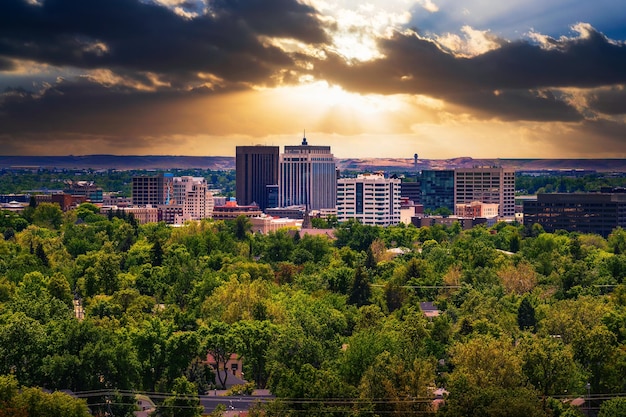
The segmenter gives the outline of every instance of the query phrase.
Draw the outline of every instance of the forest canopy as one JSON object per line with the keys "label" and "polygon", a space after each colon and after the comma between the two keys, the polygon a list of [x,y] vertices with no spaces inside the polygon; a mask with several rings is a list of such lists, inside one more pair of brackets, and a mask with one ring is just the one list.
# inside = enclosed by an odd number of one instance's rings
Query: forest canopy
{"label": "forest canopy", "polygon": [[[232,354],[242,360],[245,379],[255,388],[268,388],[277,400],[251,410],[257,415],[368,416],[434,414],[445,416],[575,416],[626,390],[626,231],[617,228],[608,238],[564,232],[546,233],[539,228],[505,223],[463,231],[460,227],[365,226],[353,221],[336,226],[334,240],[283,229],[266,235],[250,233],[245,220],[193,222],[176,229],[161,223],[139,225],[131,219],[102,215],[89,204],[65,213],[43,203],[19,215],[3,211],[0,220],[0,415],[30,415],[20,395],[44,396],[61,390],[103,392],[87,399],[90,411],[132,416],[135,401],[129,393],[163,393],[156,412],[163,416],[177,409],[200,416],[197,396],[228,385],[227,377],[206,363],[209,352],[221,368]],[[45,400],[73,405],[77,416],[85,410],[63,396]],[[617,400],[607,403],[604,416],[623,405]],[[570,405],[575,398],[584,398],[583,408]]]}

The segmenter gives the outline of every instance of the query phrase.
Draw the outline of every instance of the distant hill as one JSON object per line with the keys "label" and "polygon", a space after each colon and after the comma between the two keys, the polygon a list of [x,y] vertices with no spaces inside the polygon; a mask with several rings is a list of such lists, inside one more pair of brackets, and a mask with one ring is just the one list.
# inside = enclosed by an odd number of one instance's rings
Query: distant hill
{"label": "distant hill", "polygon": [[[163,156],[159,155],[137,156],[103,155],[92,155],[76,156],[0,156],[0,168],[31,167],[71,169],[116,169],[120,170],[141,169],[165,170],[170,169],[195,169],[229,170],[235,168],[235,158],[231,156]],[[417,170],[465,168],[477,166],[501,166],[519,171],[552,170],[585,170],[605,172],[626,172],[626,159],[475,159],[467,156],[449,159],[418,159]],[[415,168],[413,158],[351,158],[336,160],[340,170],[374,171],[409,171]]]}
{"label": "distant hill", "polygon": [[[417,170],[432,169],[442,169],[469,168],[477,166],[500,166],[518,171],[557,170],[585,170],[605,172],[626,172],[626,159],[506,159],[502,158],[482,159],[476,159],[469,157],[460,157],[449,159],[418,159],[417,164]],[[382,170],[386,171],[415,169],[414,162],[411,158],[370,158],[366,159],[343,159],[338,161],[339,169],[352,170]]]}
{"label": "distant hill", "polygon": [[71,155],[67,156],[0,156],[0,168],[25,167],[59,168],[72,169],[116,169],[121,170],[140,169],[151,169],[164,170],[176,168],[183,169],[189,169],[198,168],[203,169],[224,170],[235,169],[234,157],[209,156],[205,157],[187,156],[163,156],[159,155],[137,156],[103,155],[94,155],[76,156]]}

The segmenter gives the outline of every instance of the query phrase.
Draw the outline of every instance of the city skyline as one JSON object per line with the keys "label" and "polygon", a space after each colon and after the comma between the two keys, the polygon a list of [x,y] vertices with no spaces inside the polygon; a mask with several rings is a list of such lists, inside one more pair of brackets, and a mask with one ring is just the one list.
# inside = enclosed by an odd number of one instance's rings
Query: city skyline
{"label": "city skyline", "polygon": [[330,145],[336,157],[419,157],[438,159],[468,156],[478,158],[626,158],[626,24],[626,12],[619,1],[514,1],[499,5],[473,0],[461,3],[448,0],[373,0],[363,5],[353,0],[325,1],[266,0],[230,1],[186,0],[44,0],[4,0],[0,6],[0,155],[234,155],[235,147],[261,144],[285,147],[298,143],[305,130],[311,145]]}

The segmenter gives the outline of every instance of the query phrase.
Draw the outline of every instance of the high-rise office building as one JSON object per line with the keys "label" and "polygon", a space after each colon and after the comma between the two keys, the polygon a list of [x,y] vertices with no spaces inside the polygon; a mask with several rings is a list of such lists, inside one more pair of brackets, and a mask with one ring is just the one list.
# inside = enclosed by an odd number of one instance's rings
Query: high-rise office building
{"label": "high-rise office building", "polygon": [[553,194],[538,194],[536,200],[525,200],[523,204],[524,224],[530,226],[534,224],[540,224],[545,231],[551,233],[561,229],[571,232],[598,234],[606,238],[617,227],[626,228],[626,194],[622,193],[555,193]]}
{"label": "high-rise office building", "polygon": [[422,192],[421,180],[421,176],[416,176],[415,178],[411,178],[410,180],[406,178],[402,179],[401,184],[400,193],[401,191],[401,197],[407,198],[408,200],[412,201],[417,204],[421,204]]}
{"label": "high-rise office building", "polygon": [[335,161],[329,146],[312,146],[307,143],[307,139],[303,138],[301,146],[285,146],[285,152],[280,155],[279,170],[279,207],[285,207],[295,205],[305,205],[309,210],[334,209],[336,205],[336,189],[337,185]]}
{"label": "high-rise office building", "polygon": [[211,217],[214,204],[212,195],[205,178],[188,176],[176,177],[169,173],[150,176],[136,176],[132,178],[132,205],[137,206],[156,206],[159,211],[159,220],[174,224],[182,223],[186,220],[198,220]]}
{"label": "high-rise office building", "polygon": [[398,224],[400,220],[400,179],[386,178],[381,174],[364,174],[354,178],[342,178],[337,181],[337,218],[340,223],[353,218],[366,225],[388,226]]}
{"label": "high-rise office building", "polygon": [[236,199],[239,205],[248,205],[256,203],[262,211],[272,206],[269,201],[267,186],[278,185],[279,150],[279,146],[240,146],[236,147]]}
{"label": "high-rise office building", "polygon": [[436,210],[442,208],[447,208],[452,214],[454,211],[455,204],[454,201],[454,170],[423,170],[421,174],[421,202],[425,210]]}
{"label": "high-rise office building", "polygon": [[454,204],[464,204],[476,201],[491,204],[499,204],[499,217],[515,217],[515,172],[501,167],[476,167],[457,169],[454,172]]}
{"label": "high-rise office building", "polygon": [[173,199],[172,204],[183,206],[183,220],[199,220],[211,217],[213,212],[214,203],[212,193],[208,190],[208,185],[205,178],[201,177],[183,176],[183,177],[173,177]]}
{"label": "high-rise office building", "polygon": [[164,203],[164,197],[166,193],[165,186],[165,178],[163,174],[152,176],[143,175],[141,176],[134,176],[132,179],[132,205],[156,205]]}

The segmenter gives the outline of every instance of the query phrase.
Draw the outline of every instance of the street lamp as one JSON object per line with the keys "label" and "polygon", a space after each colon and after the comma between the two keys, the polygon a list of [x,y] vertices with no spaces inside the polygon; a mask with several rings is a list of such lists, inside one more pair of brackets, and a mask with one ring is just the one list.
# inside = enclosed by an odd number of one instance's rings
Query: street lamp
{"label": "street lamp", "polygon": [[586,405],[587,411],[586,415],[589,416],[590,416],[590,390],[591,386],[589,382],[587,382],[586,385],[587,394],[587,398]]}

